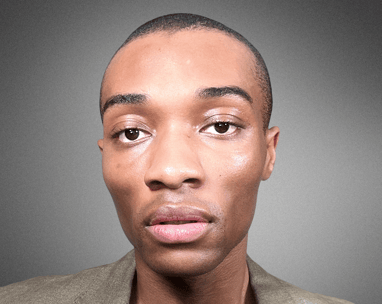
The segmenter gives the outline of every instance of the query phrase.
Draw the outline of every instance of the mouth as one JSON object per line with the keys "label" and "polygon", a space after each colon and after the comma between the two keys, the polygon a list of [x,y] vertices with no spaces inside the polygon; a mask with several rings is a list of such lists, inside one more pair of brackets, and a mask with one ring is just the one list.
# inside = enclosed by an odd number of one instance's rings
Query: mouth
{"label": "mouth", "polygon": [[188,243],[193,242],[202,237],[207,231],[208,226],[211,222],[212,218],[208,213],[196,208],[188,206],[165,206],[158,208],[149,221],[149,225],[145,226],[148,230],[157,241],[170,244],[179,243]]}
{"label": "mouth", "polygon": [[194,223],[205,223],[209,222],[204,218],[199,216],[188,215],[184,215],[179,217],[175,216],[161,216],[157,217],[152,221],[151,222],[150,226],[159,225],[178,225]]}
{"label": "mouth", "polygon": [[192,221],[182,220],[177,220],[175,221],[166,221],[168,222],[164,221],[159,223],[161,225],[165,225],[172,224],[177,225],[191,223],[195,223],[199,221],[194,221],[190,220]]}

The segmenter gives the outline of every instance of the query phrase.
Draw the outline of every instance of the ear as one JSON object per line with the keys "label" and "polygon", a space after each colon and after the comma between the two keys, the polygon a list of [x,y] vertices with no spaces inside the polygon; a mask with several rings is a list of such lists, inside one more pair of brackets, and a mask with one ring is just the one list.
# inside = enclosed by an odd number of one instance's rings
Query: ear
{"label": "ear", "polygon": [[276,158],[276,148],[278,143],[280,131],[278,127],[272,127],[266,131],[266,145],[267,153],[262,175],[262,180],[267,180],[270,176],[273,170]]}
{"label": "ear", "polygon": [[103,150],[103,146],[104,142],[103,144],[103,139],[99,139],[97,142],[99,148],[101,152],[102,155]]}

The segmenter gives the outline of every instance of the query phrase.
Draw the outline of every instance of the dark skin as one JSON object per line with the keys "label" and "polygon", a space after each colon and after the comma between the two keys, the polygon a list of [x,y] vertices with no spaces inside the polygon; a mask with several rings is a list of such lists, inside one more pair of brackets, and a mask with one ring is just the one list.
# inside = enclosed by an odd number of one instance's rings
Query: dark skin
{"label": "dark skin", "polygon": [[[201,30],[195,31],[185,30],[170,35],[162,32],[147,35],[130,43],[118,52],[111,62],[105,74],[101,99],[102,105],[119,95],[135,96],[141,95],[137,102],[112,104],[104,112],[104,137],[98,143],[102,156],[104,180],[113,198],[123,230],[135,249],[137,274],[131,301],[137,303],[254,303],[254,297],[248,283],[246,257],[248,233],[254,214],[260,181],[268,179],[272,172],[275,161],[279,130],[276,126],[263,132],[262,105],[264,96],[253,75],[254,58],[245,45],[220,32]],[[202,211],[208,219],[208,225],[204,234],[194,241],[167,244],[157,240],[148,230],[150,216],[162,206],[175,207],[192,207]],[[229,93],[218,96],[203,93],[210,88],[238,88],[250,96],[250,100],[234,90],[224,90]]]}

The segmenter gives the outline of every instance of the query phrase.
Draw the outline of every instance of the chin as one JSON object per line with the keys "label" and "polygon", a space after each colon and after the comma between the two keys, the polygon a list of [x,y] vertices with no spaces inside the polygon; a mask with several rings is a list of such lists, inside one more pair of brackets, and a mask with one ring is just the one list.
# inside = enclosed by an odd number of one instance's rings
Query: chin
{"label": "chin", "polygon": [[176,249],[172,248],[165,248],[159,252],[155,253],[154,255],[150,252],[141,256],[146,265],[157,273],[164,276],[175,277],[190,277],[202,275],[215,269],[224,259],[225,255],[215,250],[210,250],[204,251],[186,248],[182,247],[178,245]]}

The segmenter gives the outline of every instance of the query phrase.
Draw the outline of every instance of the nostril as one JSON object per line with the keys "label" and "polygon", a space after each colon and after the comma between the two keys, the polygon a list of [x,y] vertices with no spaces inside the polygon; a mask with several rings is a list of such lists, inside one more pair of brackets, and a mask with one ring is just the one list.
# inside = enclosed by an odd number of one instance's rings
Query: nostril
{"label": "nostril", "polygon": [[184,182],[182,183],[186,183],[190,185],[188,186],[195,187],[199,187],[201,184],[201,180],[197,178],[191,178],[184,180]]}
{"label": "nostril", "polygon": [[198,183],[198,179],[194,178],[191,178],[184,180],[184,183],[192,183],[193,184]]}
{"label": "nostril", "polygon": [[162,188],[166,187],[164,183],[163,183],[159,181],[155,180],[153,181],[152,181],[148,184],[149,188],[153,191],[162,189]]}
{"label": "nostril", "polygon": [[173,189],[177,189],[181,187],[183,183],[189,184],[189,185],[198,187],[200,184],[200,180],[196,178],[189,178],[187,179],[186,179],[182,182],[176,184],[174,183],[167,182],[167,183],[156,180],[153,180],[148,183],[147,184],[148,187],[153,191],[159,190],[165,188]]}

